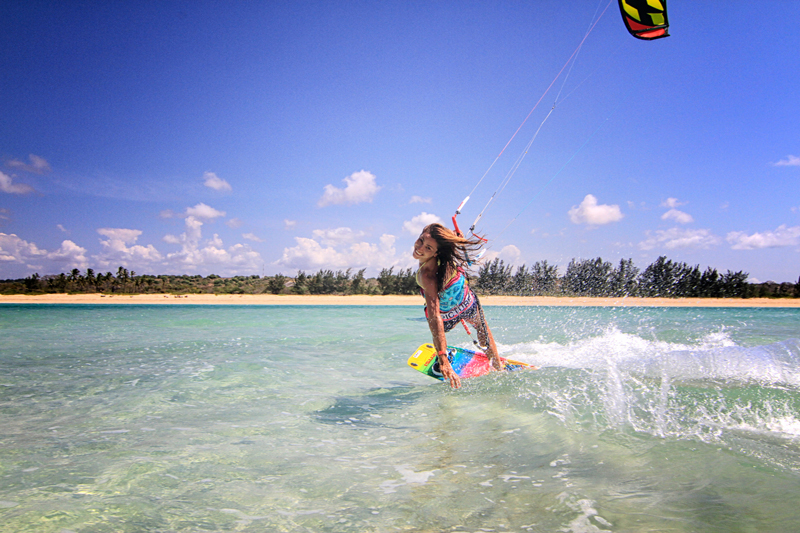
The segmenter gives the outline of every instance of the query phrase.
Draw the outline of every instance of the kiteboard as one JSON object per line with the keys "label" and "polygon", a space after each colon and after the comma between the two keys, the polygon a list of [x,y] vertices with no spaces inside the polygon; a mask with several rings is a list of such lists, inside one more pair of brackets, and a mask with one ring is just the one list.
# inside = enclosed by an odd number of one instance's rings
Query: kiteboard
{"label": "kiteboard", "polygon": [[[464,379],[484,375],[494,370],[488,358],[484,353],[458,347],[448,346],[447,351],[449,360],[453,369],[460,378]],[[435,347],[431,344],[423,344],[408,358],[408,365],[422,373],[440,380],[444,379],[440,369]],[[537,367],[521,362],[500,357],[505,364],[505,371],[514,371],[524,369],[536,369]]]}

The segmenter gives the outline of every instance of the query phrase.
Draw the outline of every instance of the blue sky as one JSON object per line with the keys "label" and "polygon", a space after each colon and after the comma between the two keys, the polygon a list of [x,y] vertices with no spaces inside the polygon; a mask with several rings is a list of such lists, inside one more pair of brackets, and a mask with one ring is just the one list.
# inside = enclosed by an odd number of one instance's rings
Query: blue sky
{"label": "blue sky", "polygon": [[[116,272],[119,265],[141,274],[293,275],[297,271],[398,268],[414,267],[410,246],[425,222],[448,221],[461,201],[475,188],[458,221],[467,228],[523,155],[516,170],[475,229],[489,238],[488,258],[498,257],[516,265],[544,260],[564,268],[571,258],[632,259],[642,270],[662,254],[675,261],[749,273],[752,281],[797,281],[800,269],[800,37],[792,21],[800,20],[800,1],[669,1],[670,38],[645,43],[627,35],[615,0],[477,2],[462,1],[196,2],[2,2],[0,15],[0,279],[67,272],[74,268]],[[545,94],[598,15],[604,12],[575,58]]]}

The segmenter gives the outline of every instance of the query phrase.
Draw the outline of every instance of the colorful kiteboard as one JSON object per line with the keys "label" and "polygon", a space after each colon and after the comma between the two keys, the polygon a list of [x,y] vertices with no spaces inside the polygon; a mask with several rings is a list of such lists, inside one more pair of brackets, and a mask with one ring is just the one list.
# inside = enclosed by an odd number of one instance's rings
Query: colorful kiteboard
{"label": "colorful kiteboard", "polygon": [[[487,356],[483,353],[457,347],[447,346],[448,358],[456,374],[462,379],[484,375],[491,372],[493,368]],[[423,344],[414,352],[408,360],[408,365],[424,374],[440,380],[444,379],[440,370],[435,347],[431,344]],[[522,362],[501,358],[505,363],[505,370],[510,371],[525,369],[536,369],[536,367]]]}

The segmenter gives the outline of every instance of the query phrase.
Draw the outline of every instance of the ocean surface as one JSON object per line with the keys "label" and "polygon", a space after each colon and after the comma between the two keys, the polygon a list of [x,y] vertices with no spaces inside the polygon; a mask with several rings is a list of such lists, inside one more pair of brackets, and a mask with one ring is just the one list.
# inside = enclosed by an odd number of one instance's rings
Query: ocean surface
{"label": "ocean surface", "polygon": [[[254,306],[0,305],[0,532],[447,532],[800,532],[800,309],[489,307],[485,310],[502,355],[540,366],[536,371],[497,373],[469,380],[457,391],[406,366],[406,358],[430,337],[421,307]],[[462,327],[449,335],[450,344],[470,346]]]}

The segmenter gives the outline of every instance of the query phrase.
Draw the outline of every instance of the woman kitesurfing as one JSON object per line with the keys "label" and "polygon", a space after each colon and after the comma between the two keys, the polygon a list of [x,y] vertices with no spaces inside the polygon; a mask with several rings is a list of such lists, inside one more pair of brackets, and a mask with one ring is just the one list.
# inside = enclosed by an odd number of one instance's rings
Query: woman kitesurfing
{"label": "woman kitesurfing", "polygon": [[468,285],[466,270],[470,262],[468,253],[478,252],[484,241],[478,237],[466,238],[435,222],[425,227],[414,245],[413,257],[419,261],[419,268],[416,274],[416,281],[420,287],[426,303],[425,312],[437,355],[441,373],[453,388],[460,388],[460,379],[448,360],[446,334],[460,322],[472,324],[477,330],[478,340],[495,370],[503,370],[503,363],[498,354],[494,339],[486,321],[478,298]]}
{"label": "woman kitesurfing", "polygon": [[[495,370],[502,370],[505,364],[498,354],[494,339],[486,321],[478,298],[468,285],[466,269],[483,254],[477,254],[487,240],[475,234],[475,227],[487,209],[512,178],[545,123],[554,111],[575,60],[585,41],[614,0],[610,0],[605,8],[593,20],[580,43],[484,174],[459,206],[452,219],[455,232],[437,223],[426,226],[414,245],[413,257],[420,262],[416,278],[426,302],[425,313],[432,336],[441,375],[454,388],[460,387],[460,379],[448,359],[446,333],[461,322],[468,331],[467,322],[476,328],[479,344]],[[466,239],[459,229],[456,218],[471,196],[486,177],[527,121],[568,66],[568,70],[554,103],[530,141],[470,227],[470,237]],[[666,0],[618,0],[621,14],[629,33],[638,39],[651,40],[669,36],[666,8]],[[561,171],[560,169],[545,185],[549,185]],[[587,140],[578,152],[587,144]]]}

